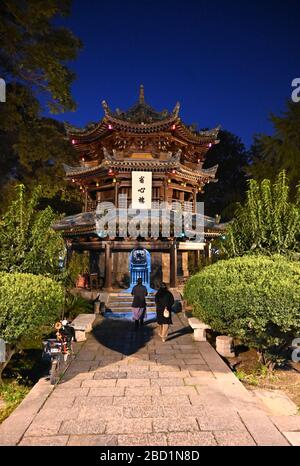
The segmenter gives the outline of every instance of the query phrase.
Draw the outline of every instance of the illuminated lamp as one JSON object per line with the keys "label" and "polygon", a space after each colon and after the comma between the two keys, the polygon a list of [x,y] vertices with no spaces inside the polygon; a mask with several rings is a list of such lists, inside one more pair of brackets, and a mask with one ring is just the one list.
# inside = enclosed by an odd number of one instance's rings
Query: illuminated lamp
{"label": "illuminated lamp", "polygon": [[99,187],[99,182],[96,182],[96,187]]}
{"label": "illuminated lamp", "polygon": [[116,178],[113,178],[113,183],[116,183],[117,179],[116,181]]}
{"label": "illuminated lamp", "polygon": [[80,188],[78,189],[82,190],[83,188],[80,184]]}
{"label": "illuminated lamp", "polygon": [[176,170],[174,168],[172,171],[172,174],[176,174]]}
{"label": "illuminated lamp", "polygon": [[111,124],[109,124],[108,127],[109,130],[112,130],[113,128]]}
{"label": "illuminated lamp", "polygon": [[208,146],[210,149],[212,147],[212,143],[209,143]]}
{"label": "illuminated lamp", "polygon": [[84,162],[85,160],[84,156],[83,158],[82,156],[81,161]]}
{"label": "illuminated lamp", "polygon": [[75,181],[74,177],[72,180],[73,184]]}
{"label": "illuminated lamp", "polygon": [[171,179],[169,177],[168,182],[169,183],[171,183]]}
{"label": "illuminated lamp", "polygon": [[72,139],[71,142],[73,145],[77,142],[76,141],[75,139]]}
{"label": "illuminated lamp", "polygon": [[113,170],[110,168],[108,171],[108,172],[111,176],[113,174]]}
{"label": "illuminated lamp", "polygon": [[176,129],[176,125],[174,123],[172,126],[172,130],[175,130]]}

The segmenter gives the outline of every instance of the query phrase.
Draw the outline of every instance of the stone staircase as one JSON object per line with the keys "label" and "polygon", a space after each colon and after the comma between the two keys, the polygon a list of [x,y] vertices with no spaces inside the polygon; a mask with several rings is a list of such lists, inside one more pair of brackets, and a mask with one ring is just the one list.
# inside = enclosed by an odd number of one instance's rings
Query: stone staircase
{"label": "stone staircase", "polygon": [[[114,312],[118,313],[123,312],[130,311],[131,309],[133,298],[131,293],[127,293],[123,291],[116,292],[110,292],[106,306],[106,308]],[[151,312],[152,311],[156,311],[155,302],[155,294],[150,292],[146,298],[147,311]]]}

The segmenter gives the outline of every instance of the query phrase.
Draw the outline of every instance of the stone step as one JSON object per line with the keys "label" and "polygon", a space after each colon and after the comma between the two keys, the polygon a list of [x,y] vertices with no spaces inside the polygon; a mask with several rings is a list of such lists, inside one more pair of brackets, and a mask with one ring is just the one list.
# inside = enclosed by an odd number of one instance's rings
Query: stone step
{"label": "stone step", "polygon": [[[131,306],[126,307],[122,307],[110,306],[108,304],[107,308],[111,310],[113,312],[123,312],[127,311],[130,312],[131,310]],[[154,312],[156,311],[156,307],[148,307],[147,305],[147,311]]]}
{"label": "stone step", "polygon": [[[121,304],[127,305],[131,305],[133,301],[133,299],[129,299],[131,300],[108,300],[108,303],[114,305],[114,304],[119,305],[117,304],[123,305]],[[146,298],[146,303],[148,304],[155,305],[155,301],[153,300],[147,300]]]}
{"label": "stone step", "polygon": [[[112,305],[123,306],[121,305],[127,306],[131,306],[133,301],[134,300],[129,300],[131,301],[108,301],[109,306],[110,305]],[[155,302],[151,301],[146,301],[147,306],[148,305],[155,306]]]}
{"label": "stone step", "polygon": [[[108,300],[113,302],[118,301],[126,301],[124,302],[131,301],[133,298],[133,296],[119,297],[120,296],[116,297],[115,296],[113,297],[109,297]],[[144,299],[155,302],[155,297],[149,296],[148,296]]]}
{"label": "stone step", "polygon": [[[120,297],[124,298],[133,296],[130,294],[132,293],[120,292],[115,293],[113,292],[108,296],[113,297]],[[148,293],[147,297],[155,297],[155,293]]]}

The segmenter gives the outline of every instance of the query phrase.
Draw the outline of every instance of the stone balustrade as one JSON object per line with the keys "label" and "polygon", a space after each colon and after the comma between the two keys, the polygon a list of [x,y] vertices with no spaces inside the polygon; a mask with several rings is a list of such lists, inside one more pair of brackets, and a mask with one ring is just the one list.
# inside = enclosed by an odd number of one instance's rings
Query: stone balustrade
{"label": "stone balustrade", "polygon": [[80,341],[85,341],[86,339],[86,333],[88,333],[92,331],[92,325],[95,319],[95,314],[79,314],[73,321],[71,325],[74,327],[75,331],[76,340],[79,342]]}
{"label": "stone balustrade", "polygon": [[190,325],[194,331],[193,337],[195,341],[206,341],[206,331],[207,329],[211,329],[211,327],[202,322],[198,319],[194,317],[192,317],[188,319],[189,326]]}

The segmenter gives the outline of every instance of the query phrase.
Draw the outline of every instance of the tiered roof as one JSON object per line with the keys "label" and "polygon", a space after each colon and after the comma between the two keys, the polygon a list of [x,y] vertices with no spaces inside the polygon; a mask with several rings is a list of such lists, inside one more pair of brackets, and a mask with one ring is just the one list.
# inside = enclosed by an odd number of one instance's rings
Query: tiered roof
{"label": "tiered roof", "polygon": [[180,106],[178,102],[171,113],[166,110],[159,112],[155,110],[145,102],[143,85],[141,86],[138,102],[127,111],[123,111],[117,110],[113,112],[105,101],[102,102],[104,113],[104,117],[100,122],[88,125],[86,128],[78,129],[67,125],[67,132],[76,150],[87,160],[95,159],[100,148],[106,147],[112,149],[118,147],[114,146],[119,135],[122,139],[137,137],[135,138],[161,138],[166,140],[169,145],[174,145],[182,149],[182,160],[188,160],[192,162],[199,160],[203,161],[206,153],[211,146],[219,142],[217,138],[219,127],[206,131],[196,131],[194,128],[186,126],[181,120],[179,116]]}
{"label": "tiered roof", "polygon": [[204,183],[209,182],[215,182],[215,175],[219,165],[206,169],[202,169],[202,163],[199,163],[196,168],[190,168],[180,162],[181,150],[180,150],[175,154],[170,153],[167,160],[155,159],[138,159],[140,158],[118,160],[113,152],[111,155],[104,147],[104,157],[101,163],[96,165],[72,167],[68,165],[64,164],[64,168],[68,179],[72,179],[76,178],[85,179],[106,173],[108,168],[109,168],[118,173],[129,173],[136,170],[150,170],[154,173],[166,173],[171,172],[175,175],[183,176],[187,181],[197,182],[201,181]]}

